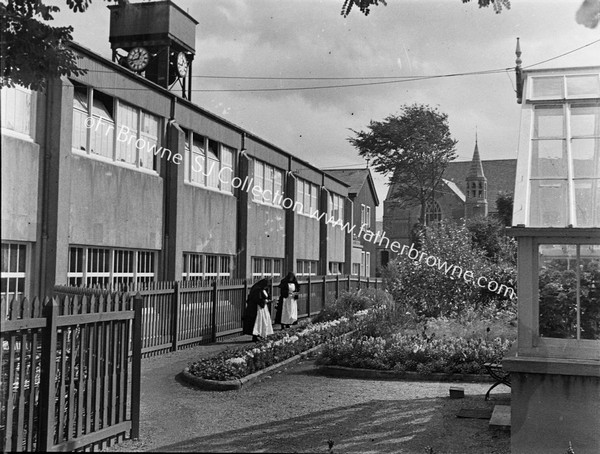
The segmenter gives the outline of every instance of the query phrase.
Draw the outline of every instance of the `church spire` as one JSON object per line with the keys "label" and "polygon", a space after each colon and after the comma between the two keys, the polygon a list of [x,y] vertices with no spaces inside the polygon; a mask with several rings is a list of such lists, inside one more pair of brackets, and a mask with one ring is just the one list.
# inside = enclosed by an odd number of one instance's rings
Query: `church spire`
{"label": "church spire", "polygon": [[469,171],[467,175],[467,179],[474,178],[485,178],[484,172],[478,148],[478,144],[477,133],[476,134],[476,139],[473,157]]}

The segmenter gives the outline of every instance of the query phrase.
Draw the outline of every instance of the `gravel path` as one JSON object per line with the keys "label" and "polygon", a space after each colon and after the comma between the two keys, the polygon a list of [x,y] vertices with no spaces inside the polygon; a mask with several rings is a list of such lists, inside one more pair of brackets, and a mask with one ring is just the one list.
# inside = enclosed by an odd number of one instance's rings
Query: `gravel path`
{"label": "gravel path", "polygon": [[[329,378],[316,374],[314,361],[305,360],[238,391],[215,392],[198,390],[179,381],[175,376],[197,357],[213,355],[225,347],[247,342],[245,337],[232,342],[199,347],[143,360],[141,439],[112,447],[110,451],[220,452],[345,453],[405,453],[426,454],[430,445],[436,454],[448,453],[473,454],[493,453],[508,454],[511,450],[509,433],[488,428],[488,420],[456,418],[460,408],[492,408],[495,403],[505,403],[511,394],[495,394],[490,403],[483,400],[489,384],[392,381]],[[447,397],[449,386],[462,386],[465,390],[465,399],[452,400]],[[329,441],[333,442],[333,451],[329,450]]]}

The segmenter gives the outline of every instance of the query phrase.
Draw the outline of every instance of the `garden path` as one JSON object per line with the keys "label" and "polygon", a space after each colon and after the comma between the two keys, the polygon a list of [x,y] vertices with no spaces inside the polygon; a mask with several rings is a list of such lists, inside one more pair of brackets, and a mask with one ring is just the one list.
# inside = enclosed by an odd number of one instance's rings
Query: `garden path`
{"label": "garden path", "polygon": [[[193,360],[215,354],[227,347],[247,343],[250,337],[246,336],[221,343],[197,347],[142,360],[141,438],[137,441],[129,441],[108,450],[113,451],[208,452],[276,452],[329,453],[328,440],[334,441],[333,452],[388,453],[425,454],[430,445],[436,454],[448,453],[475,454],[491,453],[509,454],[509,433],[489,429],[487,420],[455,418],[460,408],[492,408],[495,403],[508,400],[509,394],[494,394],[490,402],[483,401],[489,384],[392,381],[329,378],[316,374],[313,360],[305,360],[238,391],[216,392],[198,390],[179,381],[175,376]],[[465,388],[465,399],[451,400],[447,397],[449,387],[459,385]]]}

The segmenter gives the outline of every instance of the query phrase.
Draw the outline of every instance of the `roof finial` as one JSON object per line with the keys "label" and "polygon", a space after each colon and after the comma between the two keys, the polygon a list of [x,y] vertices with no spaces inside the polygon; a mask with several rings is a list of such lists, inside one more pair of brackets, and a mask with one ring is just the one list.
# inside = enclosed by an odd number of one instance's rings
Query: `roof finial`
{"label": "roof finial", "polygon": [[366,166],[367,170],[369,168],[369,164],[370,158],[366,158]]}
{"label": "roof finial", "polygon": [[476,146],[478,142],[477,124],[476,127]]}
{"label": "roof finial", "polygon": [[520,105],[522,101],[523,82],[522,77],[522,73],[521,62],[522,64],[521,55],[520,40],[517,36],[517,41],[515,53],[517,58],[515,59],[516,65],[515,69],[516,77],[516,87],[517,101]]}

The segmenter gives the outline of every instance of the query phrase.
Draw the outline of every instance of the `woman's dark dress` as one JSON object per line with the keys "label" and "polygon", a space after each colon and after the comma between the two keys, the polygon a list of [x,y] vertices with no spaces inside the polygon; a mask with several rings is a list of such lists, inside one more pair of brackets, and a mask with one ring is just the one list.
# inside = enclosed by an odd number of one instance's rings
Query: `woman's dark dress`
{"label": "woman's dark dress", "polygon": [[268,290],[268,279],[262,279],[253,285],[249,293],[243,318],[243,334],[253,335],[253,330],[257,314],[258,306],[264,307],[268,300],[262,294],[262,290],[264,289]]}

